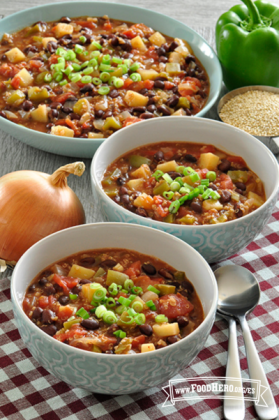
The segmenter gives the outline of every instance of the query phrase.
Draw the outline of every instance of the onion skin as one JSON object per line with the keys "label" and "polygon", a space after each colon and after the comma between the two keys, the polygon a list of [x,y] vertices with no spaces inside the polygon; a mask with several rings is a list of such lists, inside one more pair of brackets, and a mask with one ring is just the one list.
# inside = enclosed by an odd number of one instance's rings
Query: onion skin
{"label": "onion skin", "polygon": [[80,176],[83,172],[85,167],[82,162],[78,162],[80,168],[79,173],[74,172],[74,164],[70,164],[57,170],[52,176],[41,172],[31,171],[19,171],[8,174],[0,178],[0,258],[9,261],[17,261],[28,248],[43,238],[57,231],[73,226],[85,223],[85,215],[83,207],[77,196],[67,184],[66,177],[71,173],[75,173]]}

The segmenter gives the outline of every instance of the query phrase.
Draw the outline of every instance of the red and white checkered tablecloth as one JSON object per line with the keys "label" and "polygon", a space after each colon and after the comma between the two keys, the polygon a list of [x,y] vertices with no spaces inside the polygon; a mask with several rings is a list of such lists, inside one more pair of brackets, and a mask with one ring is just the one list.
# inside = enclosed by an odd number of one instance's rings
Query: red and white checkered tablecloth
{"label": "red and white checkered tablecloth", "polygon": [[[5,279],[0,284],[0,419],[19,420],[41,419],[46,420],[74,420],[78,419],[87,420],[95,419],[104,420],[155,420],[160,419],[183,420],[217,420],[223,418],[222,401],[214,399],[176,402],[175,406],[162,407],[167,395],[158,386],[132,395],[112,396],[91,393],[81,389],[73,388],[50,374],[36,362],[22,342],[14,321],[9,286],[9,280]],[[249,324],[261,360],[277,404],[279,404],[279,310],[279,200],[267,225],[257,239],[238,254],[218,265],[237,264],[247,268],[255,274],[259,282],[262,293],[260,303],[249,317]],[[179,373],[174,379],[205,376],[225,376],[228,342],[228,330],[226,321],[217,318],[204,348],[190,366]],[[238,344],[243,378],[248,378],[248,372],[243,339],[238,328]],[[246,420],[257,418],[252,402],[246,402]]]}

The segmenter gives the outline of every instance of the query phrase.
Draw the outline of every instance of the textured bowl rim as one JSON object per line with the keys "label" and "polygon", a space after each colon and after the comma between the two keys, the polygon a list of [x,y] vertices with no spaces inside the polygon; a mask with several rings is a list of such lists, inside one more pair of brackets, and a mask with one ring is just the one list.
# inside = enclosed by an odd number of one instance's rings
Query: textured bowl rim
{"label": "textured bowl rim", "polygon": [[[50,7],[56,7],[60,5],[67,5],[71,6],[77,4],[81,6],[88,3],[94,4],[95,3],[109,7],[112,5],[114,7],[123,7],[134,10],[136,15],[136,10],[145,10],[148,14],[162,16],[171,20],[174,25],[178,22],[199,37],[207,46],[212,51],[216,67],[216,72],[219,79],[218,88],[211,99],[197,115],[202,116],[209,111],[217,100],[221,91],[222,83],[222,71],[220,63],[214,50],[202,36],[189,26],[178,20],[162,13],[136,6],[119,3],[108,2],[104,3],[101,1],[75,1],[71,2],[65,2],[49,3],[42,5],[33,7],[19,11],[7,16],[0,21],[0,26],[8,20],[20,15],[27,11],[31,12]],[[62,144],[68,145],[68,142],[74,143],[79,139],[81,144],[83,143],[97,143],[106,139],[101,138],[96,138],[92,139],[86,138],[80,138],[61,136],[53,135],[42,132],[38,132],[46,142],[50,135]],[[37,131],[26,127],[16,124],[19,129],[27,134],[31,131],[32,132]],[[14,123],[4,118],[3,125],[7,125],[7,127],[13,127],[15,123]],[[17,30],[23,29],[21,27]]]}
{"label": "textured bowl rim", "polygon": [[[65,344],[46,334],[32,322],[23,310],[22,305],[18,302],[17,293],[15,287],[15,278],[18,274],[21,262],[31,254],[32,255],[33,250],[39,243],[51,241],[58,235],[70,230],[87,229],[88,227],[101,226],[104,228],[116,226],[131,227],[135,229],[152,230],[155,236],[156,235],[162,236],[168,240],[170,235],[173,241],[177,242],[180,246],[184,246],[186,250],[193,252],[200,261],[200,264],[204,264],[208,271],[208,275],[212,282],[213,294],[212,304],[207,315],[199,326],[190,334],[179,341],[170,346],[180,346],[182,341],[184,342],[188,340],[188,337],[195,337],[199,332],[205,322],[209,322],[210,318],[214,317],[216,311],[218,299],[218,289],[216,279],[210,266],[200,253],[191,246],[178,238],[165,232],[148,227],[129,223],[107,222],[100,223],[93,223],[71,227],[54,233],[42,239],[27,250],[19,260],[15,267],[12,275],[10,288],[13,305],[16,305],[17,310],[32,330],[40,335],[42,340],[51,340],[52,344],[54,341],[58,347],[63,346],[62,349],[65,349]],[[88,354],[88,357],[101,357],[105,358],[108,357],[127,358],[128,356],[137,357],[147,357],[150,353],[150,352],[125,355],[121,354],[117,355],[118,354],[93,353],[77,348],[67,346],[70,352],[81,354]],[[155,354],[166,352],[169,346],[168,346],[155,350]]]}
{"label": "textured bowl rim", "polygon": [[[260,140],[238,128],[229,125],[220,121],[205,118],[195,117],[191,117],[190,121],[197,121],[202,124],[204,123],[208,123],[212,125],[219,125],[233,131],[236,131],[249,138],[252,143],[257,142],[259,147],[262,149],[262,154],[267,154],[271,160],[275,165],[277,172],[275,187],[269,197],[262,206],[253,211],[253,212],[246,215],[241,218],[232,220],[224,223],[231,226],[236,223],[240,223],[243,219],[247,220],[266,208],[278,192],[279,186],[279,165],[274,155]],[[105,202],[112,206],[115,210],[120,209],[127,216],[132,214],[138,222],[144,219],[140,216],[132,212],[119,205],[109,198],[99,184],[96,174],[96,163],[103,152],[105,154],[105,149],[110,147],[110,142],[114,140],[114,136],[121,134],[117,132],[106,139],[106,140],[97,150],[92,160],[90,170],[90,175],[92,183],[101,195]],[[218,224],[212,224],[208,225],[176,225],[183,230],[199,229],[208,229],[212,230],[217,228]],[[178,116],[173,117],[169,116],[160,118],[176,121],[178,118],[184,120],[186,125],[188,120],[184,117]],[[150,222],[161,228],[169,225],[164,222],[160,222],[152,219]],[[134,126],[140,124],[140,121],[121,130],[129,130]],[[145,122],[145,124],[153,124],[155,120],[154,119],[150,119]],[[127,152],[131,151],[134,149],[129,149]],[[147,145],[153,143],[145,143]]]}

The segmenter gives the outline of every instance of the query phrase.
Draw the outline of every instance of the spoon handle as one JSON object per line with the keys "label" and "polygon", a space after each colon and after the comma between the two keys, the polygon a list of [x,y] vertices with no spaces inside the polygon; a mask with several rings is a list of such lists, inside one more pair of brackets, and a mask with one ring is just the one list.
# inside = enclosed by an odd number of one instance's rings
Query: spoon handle
{"label": "spoon handle", "polygon": [[[258,392],[259,397],[259,401],[257,402],[254,401],[255,409],[258,415],[261,420],[271,420],[277,418],[278,412],[271,390],[262,365],[250,331],[246,318],[243,316],[239,316],[239,321],[243,332],[243,336],[245,345],[248,364],[249,373],[252,384],[254,379],[260,381],[260,385],[267,388],[264,392],[261,387]],[[255,389],[257,389],[257,384],[258,383],[254,382]]]}
{"label": "spoon handle", "polygon": [[[236,323],[233,318],[228,318],[229,326],[229,336],[228,353],[226,375],[226,384],[230,390],[230,385],[232,385],[234,389],[237,388],[242,390],[242,383],[238,351],[237,340]],[[224,415],[225,419],[230,420],[243,420],[245,415],[245,407],[244,403],[243,392],[241,391],[237,392],[227,391],[224,394]]]}

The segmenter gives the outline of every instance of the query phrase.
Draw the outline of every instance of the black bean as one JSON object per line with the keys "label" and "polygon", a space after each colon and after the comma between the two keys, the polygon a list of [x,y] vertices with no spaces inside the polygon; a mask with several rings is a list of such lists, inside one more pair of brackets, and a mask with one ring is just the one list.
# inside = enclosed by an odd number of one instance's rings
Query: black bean
{"label": "black bean", "polygon": [[168,342],[166,343],[172,344],[176,343],[178,340],[179,342],[179,340],[178,336],[170,336],[168,337],[167,337],[166,341]]}
{"label": "black bean", "polygon": [[119,204],[121,200],[120,197],[121,196],[116,196],[112,199],[118,204]]}
{"label": "black bean", "polygon": [[45,324],[50,324],[54,321],[51,319],[55,317],[55,314],[49,309],[44,309],[42,313],[42,323]]}
{"label": "black bean", "polygon": [[134,107],[133,110],[133,112],[138,113],[144,113],[146,111],[146,107],[144,106],[137,106],[139,107]]}
{"label": "black bean", "polygon": [[102,110],[96,110],[95,113],[95,118],[98,118],[96,119],[101,118],[102,118],[104,114],[104,111]]}
{"label": "black bean", "polygon": [[172,280],[174,279],[174,275],[168,270],[163,268],[159,270],[158,273],[166,279]]}
{"label": "black bean", "polygon": [[161,105],[157,107],[157,111],[162,114],[164,115],[162,116],[169,116],[171,115],[171,111],[163,105]]}
{"label": "black bean", "polygon": [[235,191],[235,192],[239,194],[243,194],[244,192],[244,191],[236,188]]}
{"label": "black bean", "polygon": [[138,92],[142,95],[146,95],[148,93],[148,89],[144,88],[142,89]]}
{"label": "black bean", "polygon": [[190,62],[195,62],[196,60],[196,59],[193,55],[189,54],[190,55],[186,56],[185,61],[188,65]]}
{"label": "black bean", "polygon": [[110,336],[114,336],[115,338],[115,335],[113,333],[119,330],[121,328],[115,323],[113,324],[107,329],[106,334],[106,335]]}
{"label": "black bean", "polygon": [[122,186],[121,186],[119,190],[119,194],[122,195],[127,195],[128,193],[128,189],[126,187]]}
{"label": "black bean", "polygon": [[69,115],[69,116],[71,119],[72,120],[80,120],[81,116],[73,112],[72,111]]}
{"label": "black bean", "polygon": [[169,51],[171,52],[174,51],[178,46],[179,48],[179,43],[176,41],[172,41],[169,47]]}
{"label": "black bean", "polygon": [[24,111],[30,111],[33,107],[33,103],[31,101],[27,100],[23,102],[22,106]]}
{"label": "black bean", "polygon": [[159,76],[157,77],[153,80],[158,81],[163,81],[163,82],[168,80],[168,78],[164,76]]}
{"label": "black bean", "polygon": [[80,88],[80,92],[83,93],[89,92],[92,91],[93,87],[94,89],[94,85],[90,83],[89,83],[87,84],[86,84]]}
{"label": "black bean", "polygon": [[240,182],[236,182],[235,184],[236,188],[241,190],[244,191],[246,190],[246,185],[244,183]]}
{"label": "black bean", "polygon": [[112,116],[112,112],[113,111],[110,110],[106,111],[102,117],[102,119],[105,119]]}
{"label": "black bean", "polygon": [[159,62],[166,63],[168,62],[168,58],[167,57],[162,55],[162,56],[159,57]]}
{"label": "black bean", "polygon": [[72,113],[73,110],[71,108],[64,106],[62,106],[61,108],[61,112],[62,110],[65,114],[69,114]]}
{"label": "black bean", "polygon": [[61,103],[57,102],[54,102],[49,105],[51,109],[56,109],[61,107]]}
{"label": "black bean", "polygon": [[185,160],[193,163],[197,162],[197,158],[194,156],[190,154],[186,154],[185,156],[184,154],[184,158]]}
{"label": "black bean", "polygon": [[180,282],[176,281],[168,280],[166,283],[170,285],[174,286],[178,289],[179,289],[181,285]]}
{"label": "black bean", "polygon": [[117,262],[111,259],[108,259],[103,261],[100,264],[101,267],[107,267],[112,268],[117,265]]}
{"label": "black bean", "polygon": [[23,51],[26,55],[30,52],[36,53],[37,51],[38,53],[38,48],[35,46],[30,46],[26,47]]}
{"label": "black bean", "polygon": [[147,119],[154,118],[154,115],[152,113],[147,112],[140,114],[140,115],[139,117],[143,119]]}
{"label": "black bean", "polygon": [[148,215],[145,209],[141,207],[138,207],[135,212],[137,215],[144,217],[148,217]]}
{"label": "black bean", "polygon": [[52,118],[57,118],[59,115],[59,111],[56,109],[51,109],[49,113],[49,116]]}
{"label": "black bean", "polygon": [[147,336],[151,336],[153,333],[152,327],[148,324],[142,324],[144,325],[140,325],[139,328],[141,333]]}
{"label": "black bean", "polygon": [[116,181],[117,185],[121,186],[125,184],[125,180],[126,181],[124,177],[119,177]]}
{"label": "black bean", "polygon": [[92,266],[95,262],[95,258],[90,256],[86,257],[84,257],[80,259],[80,263],[84,266]]}
{"label": "black bean", "polygon": [[159,80],[158,80],[154,82],[154,88],[163,89],[165,88],[165,85],[163,81]]}
{"label": "black bean", "polygon": [[101,36],[103,39],[107,39],[110,37],[106,34],[101,34]]}
{"label": "black bean", "polygon": [[189,75],[187,76],[194,77],[195,75],[195,70],[193,69],[189,69],[187,73]]}
{"label": "black bean", "polygon": [[7,119],[7,118],[6,114],[2,111],[0,111],[0,117]]}
{"label": "black bean", "polygon": [[153,104],[150,105],[146,107],[148,108],[146,108],[148,112],[153,113],[155,112],[157,108],[155,108],[157,107]]}
{"label": "black bean", "polygon": [[147,274],[151,275],[155,275],[157,272],[156,268],[151,264],[149,263],[144,263],[141,267],[143,271]]}
{"label": "black bean", "polygon": [[187,317],[183,316],[179,316],[177,319],[177,323],[178,323],[180,328],[186,327],[189,323],[189,319]]}
{"label": "black bean", "polygon": [[54,286],[56,293],[63,292],[63,288],[56,283],[55,282]]}
{"label": "black bean", "polygon": [[7,55],[5,54],[3,54],[1,58],[2,62],[3,61],[7,60]]}
{"label": "black bean", "polygon": [[173,95],[171,98],[169,98],[166,104],[171,108],[173,108],[177,105],[179,101],[179,97],[177,95]]}
{"label": "black bean", "polygon": [[42,326],[41,329],[43,331],[47,334],[51,336],[54,336],[57,331],[57,327],[54,325],[51,325],[47,326]]}
{"label": "black bean", "polygon": [[190,293],[193,293],[194,289],[194,288],[190,281],[186,280],[183,280],[181,283],[181,287],[186,290]]}
{"label": "black bean", "polygon": [[81,293],[82,287],[78,285],[76,286],[75,287],[71,289],[71,293],[74,294],[79,295],[80,291]]}
{"label": "black bean", "polygon": [[132,50],[133,48],[131,43],[130,40],[126,39],[124,44],[119,44],[121,48],[125,51],[129,51],[128,52]]}
{"label": "black bean", "polygon": [[46,123],[46,128],[47,130],[51,130],[51,128],[55,125],[52,123],[48,123],[47,125]]}
{"label": "black bean", "polygon": [[37,285],[33,284],[29,286],[28,291],[29,292],[34,292],[36,288],[36,286]]}
{"label": "black bean", "polygon": [[93,330],[98,329],[100,325],[97,319],[90,319],[85,319],[81,321],[80,325],[85,328],[89,330]]}
{"label": "black bean", "polygon": [[117,37],[113,35],[113,36],[110,40],[110,44],[115,47],[119,45],[119,41]]}
{"label": "black bean", "polygon": [[128,39],[127,35],[120,33],[122,34],[119,34],[117,35],[123,39]]}
{"label": "black bean", "polygon": [[202,204],[198,201],[193,201],[190,206],[191,209],[197,213],[200,213],[198,214],[202,213]]}
{"label": "black bean", "polygon": [[218,189],[217,187],[214,183],[210,183],[209,185],[209,189],[210,188],[215,191],[219,190]]}
{"label": "black bean", "polygon": [[63,306],[68,304],[70,300],[68,296],[64,295],[63,295],[59,297],[58,300],[61,305],[63,305]]}
{"label": "black bean", "polygon": [[161,151],[159,151],[155,153],[153,157],[153,161],[154,160],[157,162],[162,161],[164,158],[164,153]]}
{"label": "black bean", "polygon": [[80,284],[85,284],[92,283],[92,281],[88,279],[81,279],[80,282]]}
{"label": "black bean", "polygon": [[122,200],[120,201],[124,204],[129,204],[130,202],[129,195],[127,194],[123,194],[120,199]]}
{"label": "black bean", "polygon": [[162,56],[166,55],[166,49],[162,46],[160,47],[155,51],[157,52],[158,56]]}
{"label": "black bean", "polygon": [[181,177],[182,175],[183,174],[174,171],[170,171],[169,173],[168,171],[168,174],[173,180],[178,177]]}
{"label": "black bean", "polygon": [[137,208],[130,203],[126,206],[127,210],[128,210],[132,212],[135,212]]}
{"label": "black bean", "polygon": [[57,50],[58,46],[56,42],[54,41],[50,41],[47,43],[46,50],[52,54]]}
{"label": "black bean", "polygon": [[119,91],[116,89],[112,89],[109,94],[109,95],[111,98],[115,98],[119,96]]}
{"label": "black bean", "polygon": [[205,91],[201,89],[198,91],[198,94],[203,98],[205,98],[207,95],[206,91]]}
{"label": "black bean", "polygon": [[65,23],[70,23],[71,21],[72,20],[68,17],[64,16],[65,17],[61,17],[60,22]]}
{"label": "black bean", "polygon": [[40,319],[42,315],[43,309],[39,307],[36,307],[33,312],[32,317],[32,318],[36,319]]}
{"label": "black bean", "polygon": [[226,159],[222,159],[221,163],[218,165],[218,169],[222,172],[226,172],[230,169],[231,165],[231,162]]}
{"label": "black bean", "polygon": [[240,205],[236,203],[234,206],[234,209],[236,217],[239,218],[243,216],[243,212],[240,207]]}
{"label": "black bean", "polygon": [[46,277],[42,277],[39,281],[40,286],[44,286],[47,282],[48,284],[48,281]]}
{"label": "black bean", "polygon": [[53,285],[49,283],[50,284],[46,284],[44,287],[44,293],[49,296],[52,295],[53,295],[57,292],[56,291]]}
{"label": "black bean", "polygon": [[221,203],[225,203],[229,202],[231,198],[231,194],[230,192],[226,190],[222,190],[220,193],[221,197],[220,196],[220,201]]}

